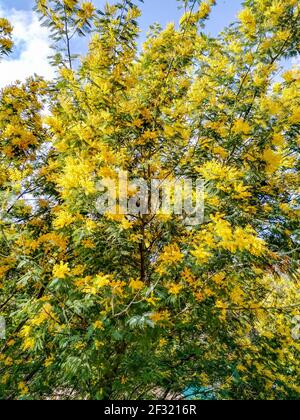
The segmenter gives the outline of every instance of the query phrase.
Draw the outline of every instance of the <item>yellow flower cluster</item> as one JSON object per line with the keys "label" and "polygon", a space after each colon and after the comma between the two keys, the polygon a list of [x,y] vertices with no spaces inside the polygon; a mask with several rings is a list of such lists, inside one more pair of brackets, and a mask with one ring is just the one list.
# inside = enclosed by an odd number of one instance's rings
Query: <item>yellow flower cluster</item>
{"label": "yellow flower cluster", "polygon": [[[231,194],[233,198],[240,199],[246,199],[252,196],[248,186],[244,185],[243,181],[241,179],[243,176],[243,172],[234,167],[229,166],[221,163],[216,160],[212,160],[207,162],[196,170],[202,175],[205,180],[210,181],[217,181],[216,186],[218,190]],[[214,196],[209,196],[206,192],[206,201],[213,206],[218,206],[219,202],[218,197]]]}
{"label": "yellow flower cluster", "polygon": [[282,156],[281,154],[275,151],[270,148],[267,148],[263,153],[263,159],[266,163],[266,172],[270,174],[272,174],[277,171],[280,167],[283,161]]}
{"label": "yellow flower cluster", "polygon": [[136,280],[132,279],[129,284],[129,286],[134,292],[142,290],[145,286],[145,283],[144,282],[140,280]]}
{"label": "yellow flower cluster", "polygon": [[95,192],[95,185],[93,180],[92,175],[94,168],[94,164],[93,164],[87,160],[83,160],[71,157],[68,157],[66,160],[63,173],[58,177],[57,184],[61,191],[63,197],[67,197],[71,189],[75,189],[82,188],[86,195],[91,194]]}
{"label": "yellow flower cluster", "polygon": [[256,30],[256,20],[254,15],[251,9],[247,7],[241,11],[238,15],[238,17],[242,24],[243,28],[247,34],[249,34],[251,36],[255,34]]}
{"label": "yellow flower cluster", "polygon": [[165,273],[167,268],[174,266],[175,266],[183,260],[184,256],[179,247],[177,244],[172,244],[165,246],[159,258],[159,264],[157,268],[156,269],[157,272],[161,274]]}
{"label": "yellow flower cluster", "polygon": [[78,4],[78,0],[63,0],[63,2],[67,8],[72,9]]}
{"label": "yellow flower cluster", "polygon": [[38,326],[40,325],[50,318],[51,320],[55,319],[55,317],[53,313],[53,309],[51,304],[49,303],[45,303],[42,308],[39,312],[35,317],[31,319],[30,324],[33,326]]}
{"label": "yellow flower cluster", "polygon": [[104,288],[108,286],[114,287],[113,286],[113,280],[112,276],[106,275],[102,273],[99,273],[96,277],[88,276],[82,279],[77,280],[75,283],[77,287],[87,294],[95,295]]}
{"label": "yellow flower cluster", "polygon": [[70,273],[70,269],[68,265],[68,263],[65,263],[61,261],[59,265],[55,265],[53,268],[53,276],[58,279],[65,279]]}
{"label": "yellow flower cluster", "polygon": [[[197,265],[202,265],[208,263],[217,249],[224,249],[234,254],[238,252],[247,252],[255,256],[261,256],[267,252],[266,245],[263,239],[259,238],[253,228],[249,225],[244,228],[233,228],[229,222],[222,217],[222,215],[211,216],[212,221],[207,228],[200,232],[194,237],[193,241],[194,249],[190,252],[196,259]],[[217,275],[213,279],[217,284],[221,284],[226,275],[222,272]]]}
{"label": "yellow flower cluster", "polygon": [[56,217],[53,222],[53,227],[56,229],[62,229],[69,226],[70,225],[76,220],[74,216],[70,214],[67,210],[62,210],[58,212],[57,211]]}
{"label": "yellow flower cluster", "polygon": [[183,285],[182,285],[178,283],[172,283],[167,286],[167,291],[168,289],[169,294],[177,296],[181,291],[183,289]]}
{"label": "yellow flower cluster", "polygon": [[85,2],[81,4],[81,7],[77,14],[78,14],[79,18],[84,22],[92,18],[96,10],[95,6],[90,2]]}
{"label": "yellow flower cluster", "polygon": [[191,271],[191,270],[186,267],[185,268],[181,274],[183,280],[190,285],[194,285],[196,282],[197,281],[195,276],[194,275]]}
{"label": "yellow flower cluster", "polygon": [[13,45],[13,42],[10,37],[13,30],[12,26],[11,25],[8,20],[4,18],[0,18],[0,53],[2,52],[6,53],[10,51]]}
{"label": "yellow flower cluster", "polygon": [[207,263],[212,256],[212,253],[209,251],[207,249],[204,245],[199,245],[201,246],[197,246],[191,253],[196,259],[197,263],[199,264],[203,264]]}
{"label": "yellow flower cluster", "polygon": [[165,311],[155,312],[150,315],[151,320],[155,323],[159,324],[161,323],[163,324],[170,321],[170,314],[168,310],[163,310]]}
{"label": "yellow flower cluster", "polygon": [[233,126],[233,133],[235,134],[239,134],[248,135],[251,131],[251,127],[248,122],[241,119],[237,119],[239,120],[236,120]]}
{"label": "yellow flower cluster", "polygon": [[206,18],[209,14],[211,10],[211,6],[210,6],[209,2],[205,1],[201,3],[198,12],[197,11],[196,15],[199,20]]}
{"label": "yellow flower cluster", "polygon": [[94,328],[100,330],[104,330],[104,326],[102,321],[98,320],[99,321],[95,321],[93,324]]}
{"label": "yellow flower cluster", "polygon": [[27,385],[26,386],[25,382],[20,382],[18,385],[18,390],[20,391],[20,395],[23,396],[27,395],[29,393],[29,389]]}
{"label": "yellow flower cluster", "polygon": [[61,251],[67,250],[66,249],[68,243],[67,239],[60,234],[54,233],[55,232],[49,233],[40,236],[37,242],[37,246],[41,244],[43,244],[44,245],[46,249],[51,249],[51,247],[59,247]]}
{"label": "yellow flower cluster", "polygon": [[213,180],[225,180],[229,182],[235,181],[243,176],[242,172],[240,172],[237,168],[231,167],[221,163],[216,160],[212,160],[207,162],[202,166],[197,168],[198,172],[208,181]]}
{"label": "yellow flower cluster", "polygon": [[239,228],[233,229],[228,221],[220,218],[214,219],[214,230],[215,234],[219,239],[218,243],[218,247],[224,248],[232,253],[239,251],[246,251],[256,256],[261,256],[266,252],[266,248],[265,243],[262,239],[257,237],[256,233],[252,227],[247,225],[245,229]]}

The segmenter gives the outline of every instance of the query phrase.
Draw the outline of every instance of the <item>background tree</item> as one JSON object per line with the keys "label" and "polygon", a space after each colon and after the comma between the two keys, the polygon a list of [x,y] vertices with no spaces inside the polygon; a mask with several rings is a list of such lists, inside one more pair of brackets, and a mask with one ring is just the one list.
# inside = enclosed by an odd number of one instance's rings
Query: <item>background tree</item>
{"label": "background tree", "polygon": [[72,68],[74,59],[75,59],[79,56],[73,53],[72,52],[72,41],[76,40],[78,43],[78,38],[75,39],[75,36],[83,37],[90,32],[93,19],[95,15],[96,9],[92,3],[87,1],[83,2],[79,2],[79,0],[37,0],[35,10],[39,15],[44,27],[49,28],[54,49],[56,53],[53,57],[53,65],[59,66],[62,65]]}
{"label": "background tree", "polygon": [[13,29],[11,25],[8,20],[4,18],[0,18],[0,55],[7,54],[12,51],[11,50],[13,45],[13,43],[11,39],[11,34]]}

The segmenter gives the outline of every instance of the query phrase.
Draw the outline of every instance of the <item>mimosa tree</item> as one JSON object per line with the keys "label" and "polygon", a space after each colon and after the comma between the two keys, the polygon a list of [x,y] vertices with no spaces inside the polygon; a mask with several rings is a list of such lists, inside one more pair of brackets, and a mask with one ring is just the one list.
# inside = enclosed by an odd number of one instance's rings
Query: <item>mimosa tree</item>
{"label": "mimosa tree", "polygon": [[[298,68],[282,69],[299,53],[300,37],[299,1],[295,0],[247,0],[236,21],[215,38],[205,34],[202,29],[215,1],[184,1],[184,13],[178,26],[170,24],[164,29],[154,26],[142,48],[138,46],[138,7],[128,0],[116,5],[107,4],[101,13],[91,3],[74,0],[38,0],[36,8],[46,26],[50,27],[56,49],[53,62],[57,69],[57,78],[49,83],[35,76],[23,84],[17,83],[2,90],[0,111],[1,279],[0,315],[6,319],[6,341],[1,342],[0,369],[0,396],[5,399],[49,398],[58,392],[64,398],[111,399],[134,399],[179,397],[185,388],[210,387],[217,399],[299,399],[299,347],[299,230],[300,72]],[[133,215],[122,212],[101,214],[97,206],[101,179],[117,180],[120,172],[126,172],[130,180],[143,178],[148,185],[152,180],[203,179],[205,183],[204,220],[195,226],[186,225],[184,216],[159,211]],[[87,54],[78,58],[71,49],[78,35],[88,35],[90,40]],[[0,24],[8,34],[12,31],[7,22],[0,20]],[[10,42],[0,39],[4,52],[11,48]],[[134,192],[120,188],[118,199]]]}

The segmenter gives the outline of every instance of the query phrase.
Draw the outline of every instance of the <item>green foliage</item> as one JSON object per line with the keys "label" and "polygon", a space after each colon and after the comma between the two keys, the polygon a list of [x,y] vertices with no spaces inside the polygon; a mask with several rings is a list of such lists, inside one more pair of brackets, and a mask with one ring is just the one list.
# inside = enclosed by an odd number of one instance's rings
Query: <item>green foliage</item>
{"label": "green foliage", "polygon": [[[299,53],[299,9],[297,1],[257,0],[246,3],[236,22],[215,38],[204,35],[201,29],[214,2],[184,2],[185,10],[178,29],[172,23],[164,29],[155,26],[140,52],[137,46],[139,9],[130,1],[105,6],[104,11],[97,11],[91,4],[66,1],[38,1],[37,10],[55,42],[57,79],[49,84],[36,77],[2,89],[0,109],[0,188],[1,202],[0,225],[0,315],[7,320],[7,338],[1,343],[0,366],[0,396],[4,399],[68,398],[91,399],[128,399],[165,398],[192,389],[196,391],[195,398],[206,398],[198,390],[209,391],[207,398],[226,399],[299,399],[299,343],[295,326],[299,315],[299,167],[299,69],[280,69],[281,60]],[[131,181],[137,178],[167,180],[204,178],[205,184],[205,212],[202,225],[186,226],[185,219],[172,213],[139,215],[101,214],[97,211],[98,183],[104,178],[116,179],[121,171],[127,171]],[[90,34],[88,52],[74,65],[71,44],[78,36]]]}

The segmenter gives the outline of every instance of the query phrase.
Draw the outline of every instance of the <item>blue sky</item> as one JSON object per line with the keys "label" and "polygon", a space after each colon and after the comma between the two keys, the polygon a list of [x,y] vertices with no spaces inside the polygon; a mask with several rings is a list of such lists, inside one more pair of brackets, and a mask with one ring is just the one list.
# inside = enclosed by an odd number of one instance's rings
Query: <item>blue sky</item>
{"label": "blue sky", "polygon": [[[182,10],[178,10],[178,2],[175,0],[145,0],[143,7],[142,5],[143,15],[140,21],[144,30],[153,22],[158,21],[164,25],[169,22],[178,20],[182,13]],[[237,13],[241,8],[242,1],[238,0],[217,0],[217,4],[213,9],[210,20],[207,24],[207,31],[214,35],[215,35],[235,19]]]}

